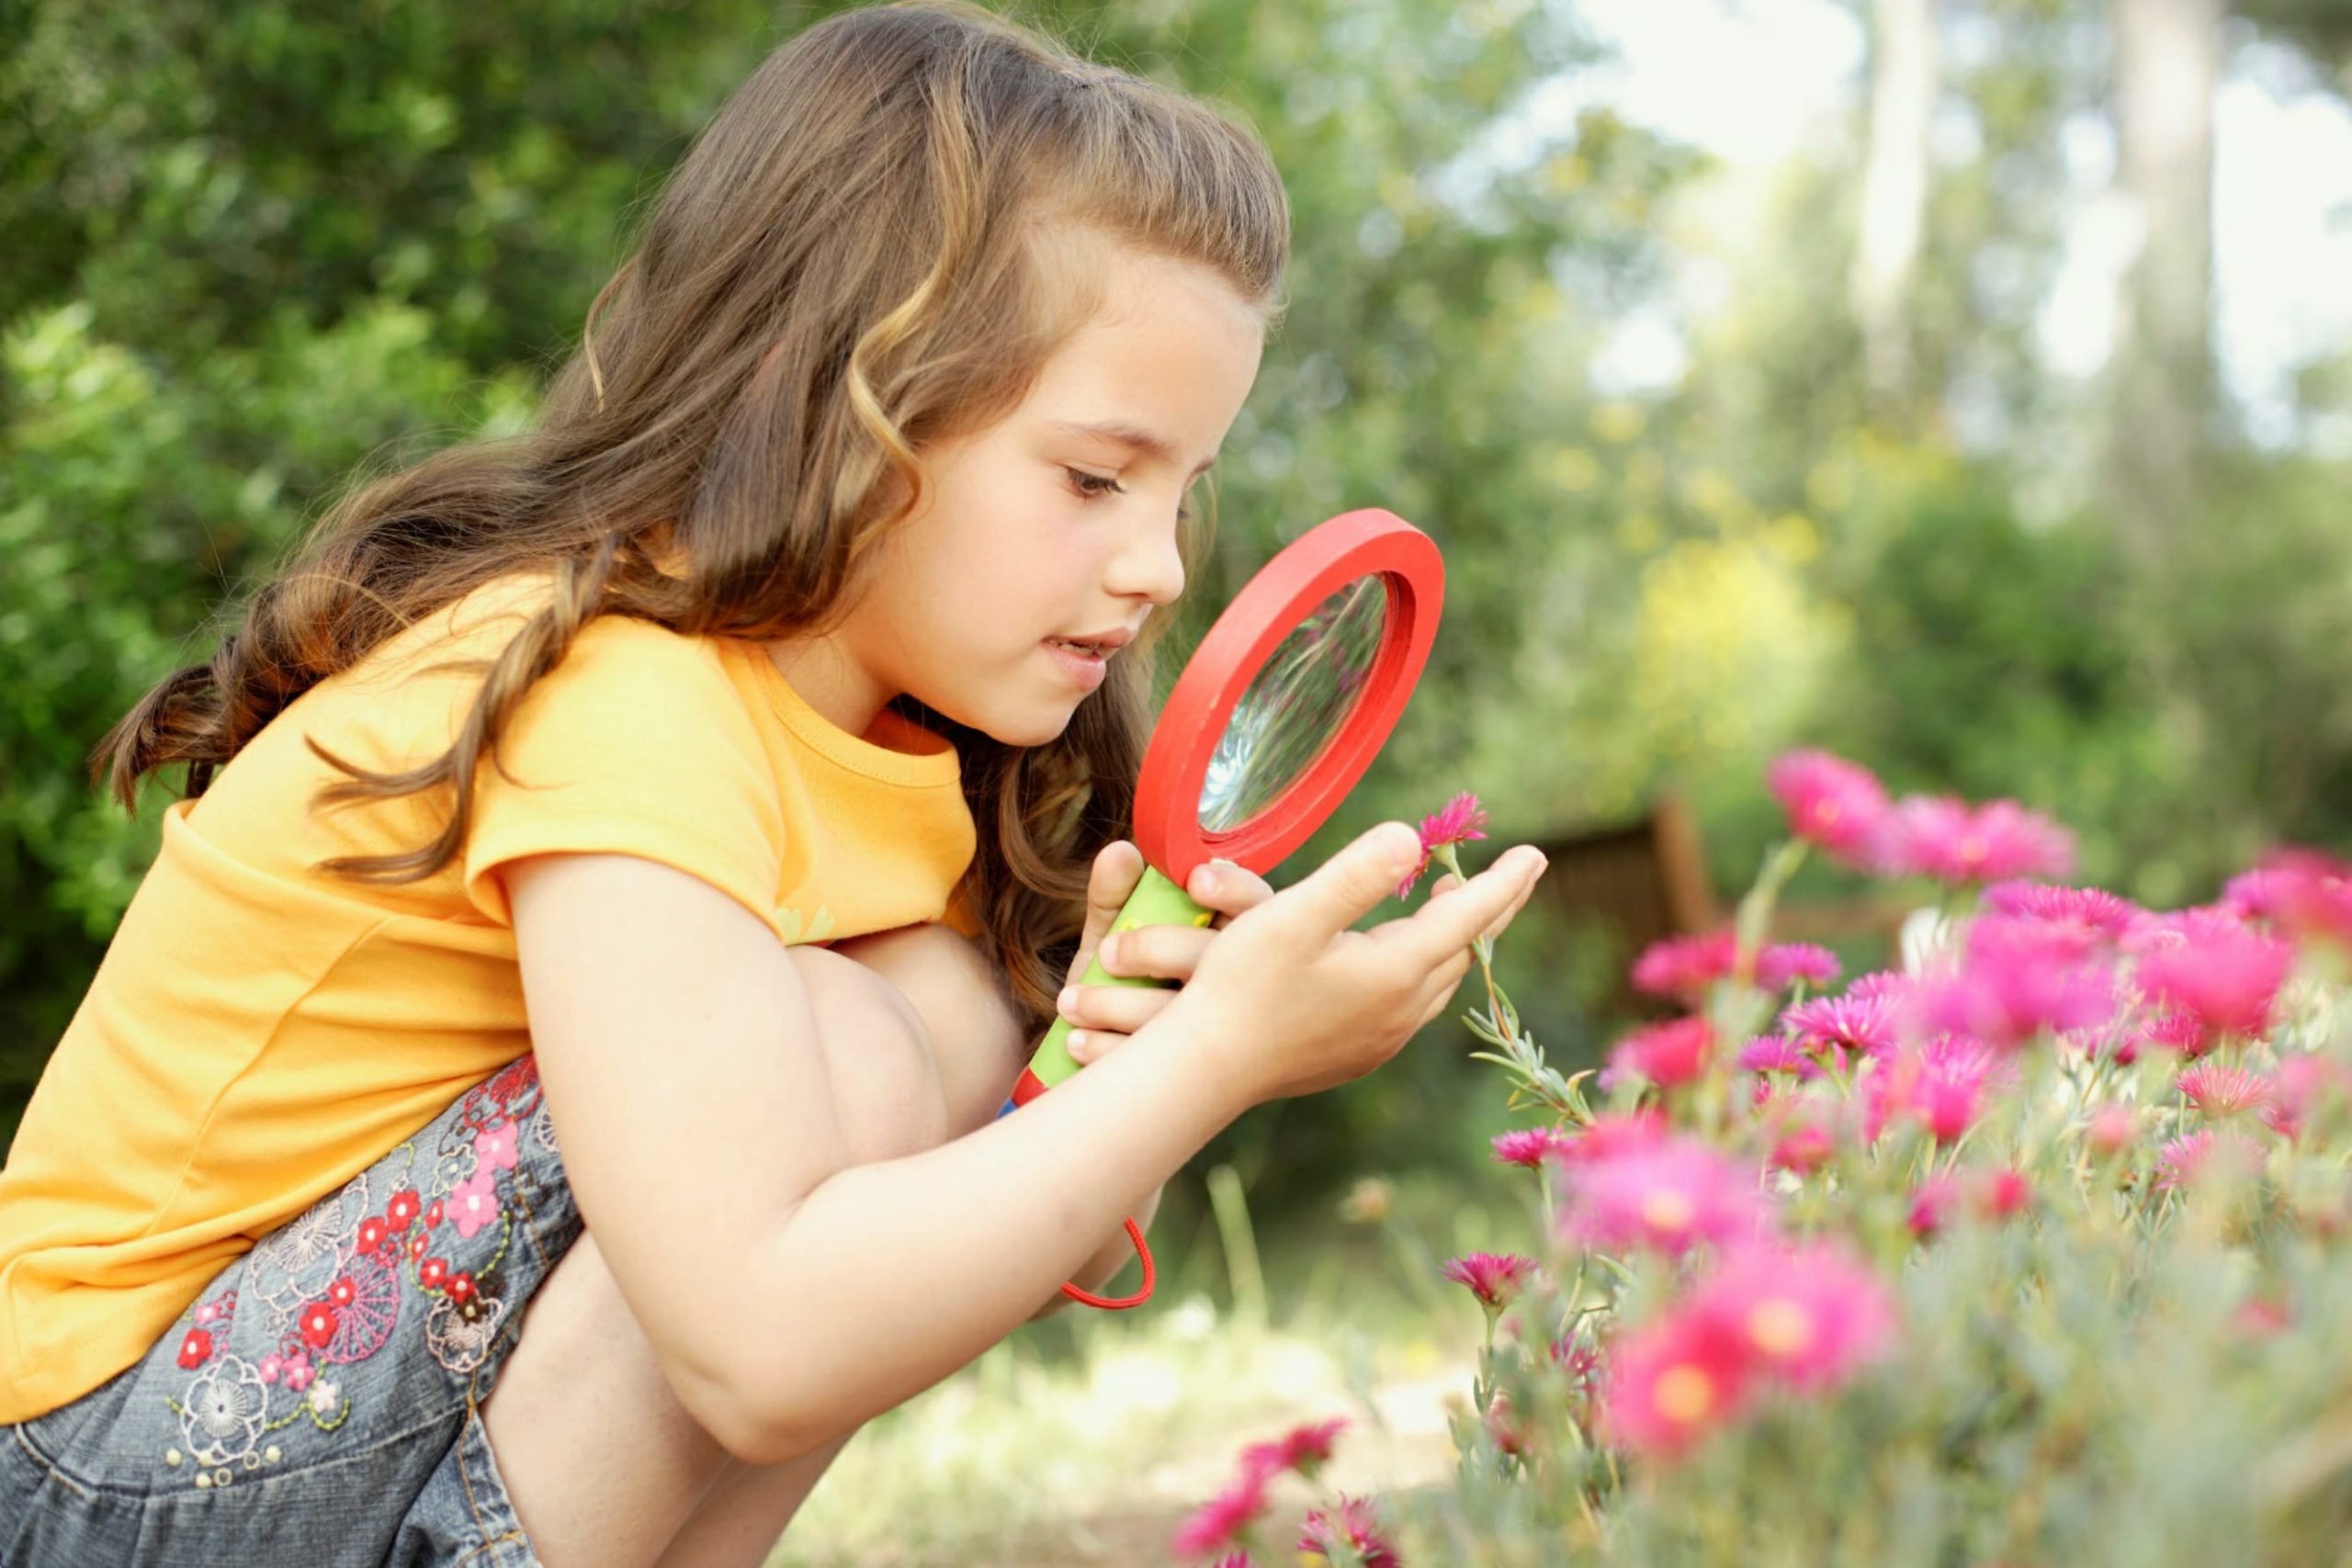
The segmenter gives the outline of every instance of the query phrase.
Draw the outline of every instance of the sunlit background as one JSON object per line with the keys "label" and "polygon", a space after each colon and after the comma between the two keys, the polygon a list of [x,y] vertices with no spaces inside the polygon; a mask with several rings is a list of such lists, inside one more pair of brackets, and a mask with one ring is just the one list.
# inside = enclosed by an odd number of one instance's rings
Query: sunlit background
{"label": "sunlit background", "polygon": [[[1451,573],[1445,624],[1422,692],[1358,797],[1285,875],[1348,832],[1479,791],[1501,837],[1544,840],[1566,895],[1505,941],[1504,971],[1557,1062],[1588,1062],[1623,1022],[1622,963],[1645,935],[1707,923],[1750,877],[1777,825],[1760,770],[1791,745],[1830,747],[1907,789],[2016,796],[2080,831],[2084,876],[2161,905],[2194,900],[2276,840],[2352,843],[2352,6],[2340,0],[1139,0],[1025,10],[1094,53],[1217,98],[1261,130],[1286,175],[1298,226],[1289,312],[1221,465],[1216,557],[1189,595],[1192,630],[1283,540],[1348,507],[1385,505],[1437,538]],[[694,130],[771,44],[831,7],[526,0],[324,8],[264,0],[218,9],[122,0],[0,13],[0,1136],[81,996],[155,842],[156,802],[129,823],[83,777],[88,748],[152,681],[212,649],[223,601],[257,576],[358,467],[525,423],[641,206]],[[1290,1417],[1350,1411],[1382,1432],[1355,1459],[1394,1484],[1447,1463],[1442,1403],[1477,1325],[1430,1283],[1435,1259],[1490,1237],[1510,1194],[1483,1159],[1501,1093],[1450,1022],[1372,1081],[1245,1118],[1178,1184],[1160,1230],[1170,1281],[1137,1320],[1046,1323],[853,1448],[781,1560],[806,1563],[1148,1561],[1176,1508],[1211,1490],[1233,1442]],[[1890,911],[1818,866],[1791,890],[1792,924],[1852,953],[1883,936]]]}

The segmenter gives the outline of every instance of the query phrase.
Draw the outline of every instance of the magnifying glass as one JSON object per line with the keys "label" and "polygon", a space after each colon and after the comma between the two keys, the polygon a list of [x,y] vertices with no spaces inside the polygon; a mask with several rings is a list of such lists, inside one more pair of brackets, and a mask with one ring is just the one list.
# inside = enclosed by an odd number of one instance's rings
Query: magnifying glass
{"label": "magnifying glass", "polygon": [[[1442,606],[1443,570],[1436,545],[1425,535],[1385,510],[1363,509],[1331,517],[1281,550],[1238,594],[1204,637],[1172,688],[1145,753],[1135,804],[1133,836],[1147,863],[1141,881],[1110,928],[1114,933],[1156,923],[1205,927],[1215,917],[1182,891],[1193,870],[1214,858],[1264,874],[1314,833],[1364,773],[1393,729],[1426,663]],[[1080,1070],[1067,1049],[1069,1021],[1057,1019],[998,1114],[1006,1115]],[[1138,1224],[1125,1227],[1145,1266],[1141,1289],[1130,1298],[1106,1299],[1065,1283],[1063,1293],[1087,1304],[1114,1309],[1138,1305],[1152,1293],[1155,1270]],[[1172,981],[1110,975],[1097,960],[1081,975],[1081,986],[1170,986]]]}

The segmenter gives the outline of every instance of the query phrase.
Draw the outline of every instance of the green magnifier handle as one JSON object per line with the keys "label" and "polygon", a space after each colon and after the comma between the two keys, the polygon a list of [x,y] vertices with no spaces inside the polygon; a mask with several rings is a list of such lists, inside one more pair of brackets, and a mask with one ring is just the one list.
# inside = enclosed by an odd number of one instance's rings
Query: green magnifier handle
{"label": "green magnifier handle", "polygon": [[[1106,935],[1151,925],[1207,926],[1215,917],[1157,868],[1147,865],[1141,880],[1124,906]],[[1075,1074],[1080,1066],[1069,1053],[1067,1039],[1072,1026],[1067,1019],[1057,1018],[999,1114],[1005,1114]],[[1096,956],[1077,982],[1082,986],[1171,987],[1177,982],[1151,977],[1114,976],[1105,969]]]}

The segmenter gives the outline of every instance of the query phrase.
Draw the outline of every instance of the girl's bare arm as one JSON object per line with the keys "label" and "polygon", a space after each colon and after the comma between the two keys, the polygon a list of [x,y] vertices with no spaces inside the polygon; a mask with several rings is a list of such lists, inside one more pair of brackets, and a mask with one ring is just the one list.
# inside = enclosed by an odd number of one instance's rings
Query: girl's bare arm
{"label": "girl's bare arm", "polygon": [[1474,935],[1510,919],[1541,863],[1524,851],[1408,919],[1360,934],[1348,930],[1414,862],[1411,830],[1393,825],[1360,840],[1313,876],[1236,921],[1179,998],[1123,1046],[1018,1114],[919,1156],[847,1167],[807,1004],[788,954],[748,910],[684,873],[625,856],[550,856],[514,863],[507,872],[534,1040],[580,1208],[685,1406],[739,1459],[767,1463],[826,1442],[965,1365],[1031,1314],[1139,1203],[1239,1111],[1265,1099],[1333,1086],[1379,1065],[1452,995]]}

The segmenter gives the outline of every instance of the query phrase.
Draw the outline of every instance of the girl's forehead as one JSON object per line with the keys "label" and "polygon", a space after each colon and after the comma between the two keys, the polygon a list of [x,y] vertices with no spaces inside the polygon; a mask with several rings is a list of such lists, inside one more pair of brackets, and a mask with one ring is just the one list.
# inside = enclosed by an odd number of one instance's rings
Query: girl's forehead
{"label": "girl's forehead", "polygon": [[1095,308],[1048,355],[1023,407],[1057,434],[1099,438],[1194,467],[1211,456],[1255,378],[1264,333],[1261,316],[1221,275],[1200,264],[1129,251],[1107,257],[1096,284]]}

